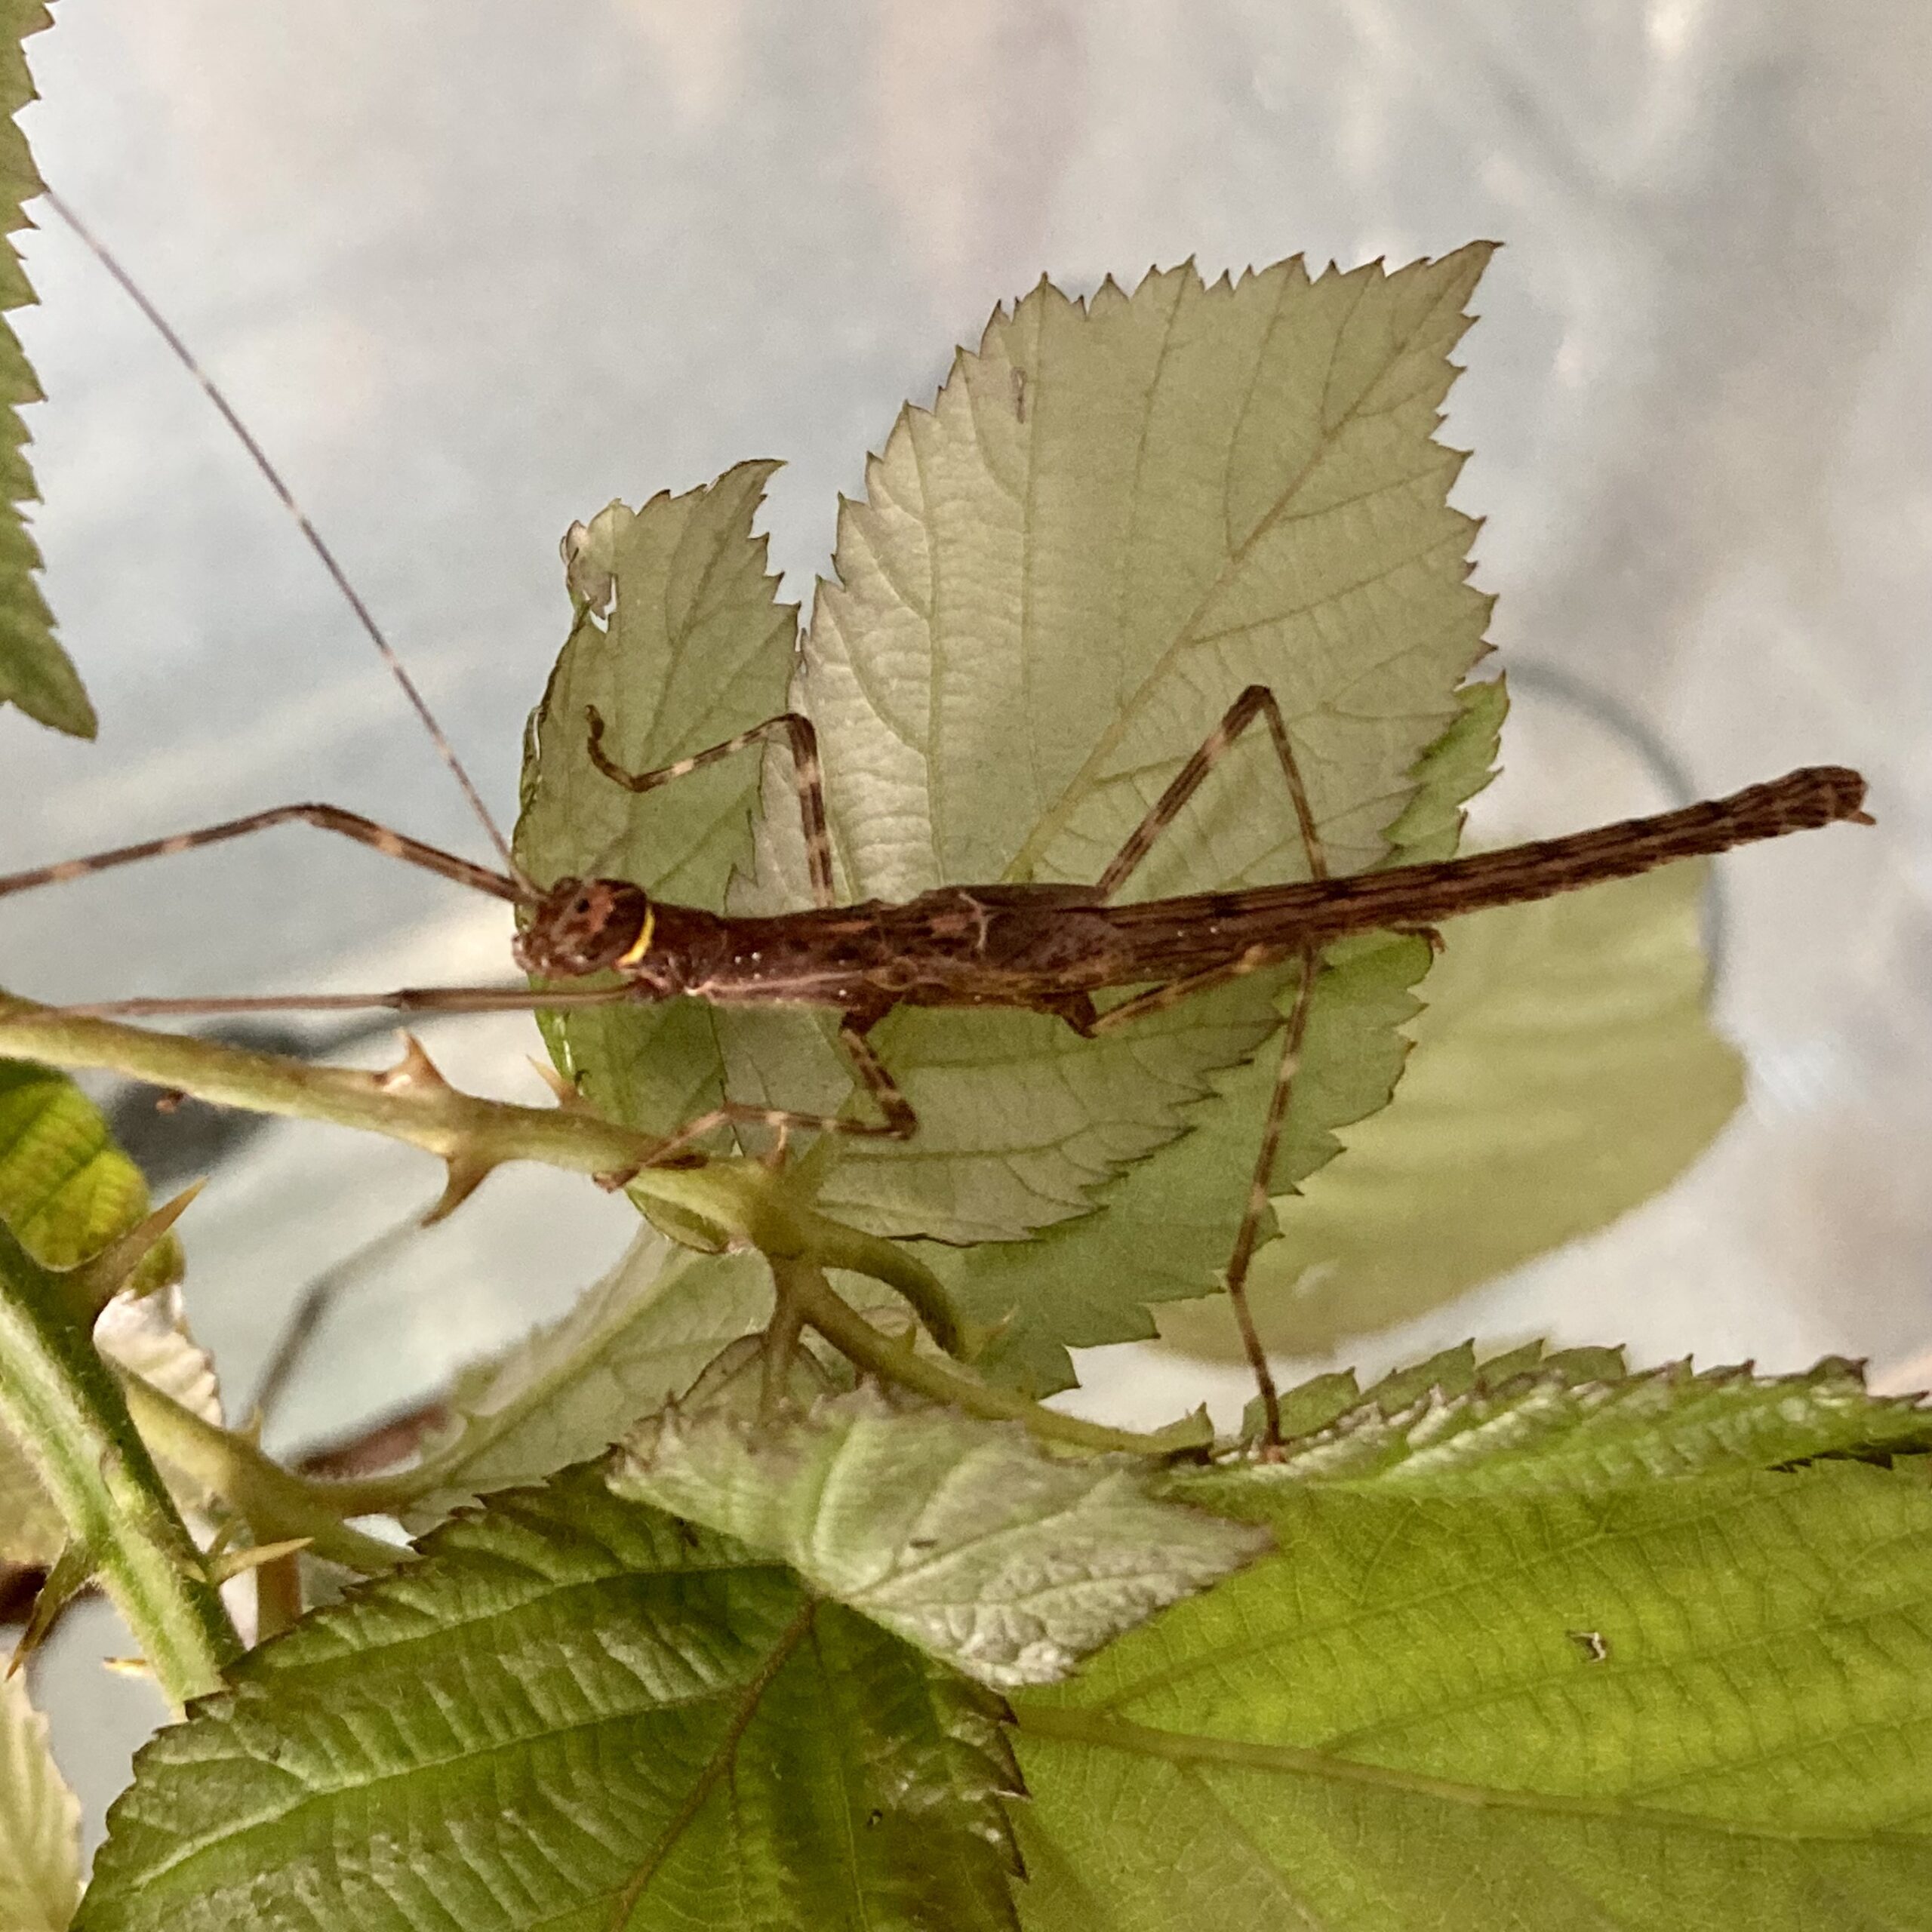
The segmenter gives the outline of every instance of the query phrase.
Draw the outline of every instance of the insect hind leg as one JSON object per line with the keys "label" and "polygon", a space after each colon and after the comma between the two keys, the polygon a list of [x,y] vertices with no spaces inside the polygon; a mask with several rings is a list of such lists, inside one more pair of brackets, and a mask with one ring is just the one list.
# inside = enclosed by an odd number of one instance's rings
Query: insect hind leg
{"label": "insect hind leg", "polygon": [[[1269,1203],[1271,1183],[1300,1058],[1320,955],[1310,950],[1302,954],[1300,973],[1247,1201],[1223,1278],[1244,1349],[1261,1398],[1265,1420],[1263,1454],[1271,1454],[1281,1442],[1280,1398],[1247,1294],[1247,1275]],[[1171,825],[1217,764],[1257,718],[1265,719],[1278,758],[1313,878],[1329,876],[1325,853],[1278,702],[1268,687],[1256,684],[1245,688],[1128,838],[1097,882],[1101,900],[1110,899],[1143,862],[1162,832]],[[1180,1000],[1238,977],[1266,961],[1245,958],[1154,989],[1109,1011],[1092,1030],[1105,1031],[1163,1010]]]}

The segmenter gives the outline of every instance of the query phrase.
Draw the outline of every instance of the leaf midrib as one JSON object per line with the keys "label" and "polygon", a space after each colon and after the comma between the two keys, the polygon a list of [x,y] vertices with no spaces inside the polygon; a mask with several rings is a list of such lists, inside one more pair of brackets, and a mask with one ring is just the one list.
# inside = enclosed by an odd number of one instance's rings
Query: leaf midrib
{"label": "leaf midrib", "polygon": [[[1241,1641],[1217,1643],[1179,1664],[1143,1674],[1109,1693],[1108,1708],[1176,1688],[1201,1676],[1218,1672],[1234,1660],[1262,1656],[1279,1646],[1298,1645],[1355,1629],[1368,1619],[1413,1614],[1469,1596],[1501,1580],[1531,1577],[1549,1559],[1540,1552],[1494,1568],[1479,1580],[1460,1579],[1436,1589],[1419,1589],[1367,1608],[1347,1604],[1315,1621],[1255,1633]],[[1660,1532],[1684,1533],[1703,1524],[1719,1524],[1732,1521],[1737,1507],[1734,1492],[1762,1472],[1726,1472],[1708,1478],[1678,1478],[1689,1484],[1704,1481],[1732,1493],[1711,1495],[1701,1506],[1660,1524],[1641,1519],[1602,1518],[1587,1537],[1580,1535],[1564,1546],[1567,1555],[1642,1543]],[[1822,1622],[1854,1624],[1882,1615],[1900,1614],[1901,1604],[1890,1601],[1829,1618],[1810,1613],[1796,1626],[1800,1632],[1819,1628]],[[1398,1500],[1423,1512],[1432,1504],[1453,1508],[1458,1497],[1405,1491]],[[1607,1507],[1636,1492],[1639,1484],[1586,1494],[1577,1500]],[[1263,1514],[1284,1547],[1294,1548],[1293,1525]],[[1672,1662],[1679,1666],[1734,1647],[1711,1644]],[[1762,1643],[1790,1632],[1766,1626],[1752,1633],[1748,1642]],[[1371,1495],[1377,1485],[1371,1479],[1353,1487],[1357,1497]],[[1214,1503],[1198,1490],[1188,1499],[1211,1509]],[[1329,1494],[1350,1493],[1339,1484],[1321,1486]]]}
{"label": "leaf midrib", "polygon": [[1783,1844],[1847,1843],[1925,1851],[1932,1848],[1932,1836],[1867,1826],[1776,1825],[1643,1804],[1622,1798],[1528,1791],[1447,1780],[1300,1747],[1246,1742],[1162,1730],[1097,1712],[1072,1708],[1035,1706],[1021,1700],[1014,1702],[1014,1723],[1022,1735],[1060,1743],[1114,1750],[1187,1768],[1210,1765],[1363,1786],[1478,1808],[1519,1811],[1577,1819],[1607,1819],[1655,1828],[1669,1828],[1724,1837]]}
{"label": "leaf midrib", "polygon": [[[1040,857],[1097,783],[1102,767],[1138,717],[1152,688],[1158,683],[1183,651],[1198,641],[1195,629],[1262,538],[1275,528],[1314,471],[1357,419],[1380,379],[1434,321],[1442,298],[1429,306],[1409,331],[1395,339],[1375,380],[1364,384],[1356,402],[1331,426],[1324,420],[1305,463],[1281,490],[1242,543],[1226,556],[1194,608],[1132,693],[1124,696],[1115,707],[1113,718],[1063,788],[1060,799],[1042,814],[1001,875],[1005,879],[1029,878]],[[1336,349],[1371,285],[1365,278],[1349,317],[1337,327],[1329,353],[1328,377],[1332,378]],[[1292,292],[1312,284],[1284,277],[1275,320]]]}
{"label": "leaf midrib", "polygon": [[[771,1647],[738,1684],[713,1684],[684,1697],[657,1695],[634,1708],[603,1712],[581,1719],[543,1726],[481,1747],[459,1748],[445,1755],[423,1758],[401,1769],[343,1780],[321,1788],[309,1787],[297,1801],[263,1810],[242,1825],[225,1820],[212,1834],[182,1844],[173,1856],[155,1860],[143,1875],[134,1896],[147,1892],[211,1855],[230,1851],[265,1831],[271,1832],[313,1808],[361,1798],[392,1784],[434,1777],[453,1766],[468,1769],[507,1754],[527,1752],[535,1745],[593,1732],[602,1727],[627,1725],[661,1714],[691,1712],[709,1702],[724,1702],[737,1693],[740,1708],[731,1712],[725,1740],[733,1748],[755,1714],[758,1702],[789,1657],[818,1604],[808,1596],[796,1617],[773,1639]],[[665,1851],[689,1819],[675,1816],[660,1840]],[[226,1755],[226,1761],[263,1764],[258,1755],[245,1748]],[[224,1761],[215,1758],[197,1761],[202,1767]],[[300,1782],[297,1772],[286,1772],[291,1781]]]}

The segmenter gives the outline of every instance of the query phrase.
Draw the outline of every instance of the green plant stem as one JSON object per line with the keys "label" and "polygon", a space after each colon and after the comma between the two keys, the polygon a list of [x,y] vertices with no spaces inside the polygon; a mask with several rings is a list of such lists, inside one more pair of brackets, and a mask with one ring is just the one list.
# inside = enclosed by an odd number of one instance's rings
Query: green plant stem
{"label": "green plant stem", "polygon": [[[100,1068],[219,1105],[371,1131],[426,1150],[445,1161],[451,1180],[441,1208],[453,1207],[497,1164],[525,1158],[596,1177],[634,1170],[660,1143],[576,1105],[538,1108],[486,1100],[451,1088],[415,1048],[386,1075],[332,1066],[71,1014],[0,994],[0,1053],[67,1068]],[[641,1168],[626,1183],[629,1191],[713,1232],[716,1246],[740,1240],[774,1254],[809,1255],[823,1264],[881,1279],[906,1298],[943,1348],[961,1353],[966,1346],[940,1282],[900,1246],[840,1224],[813,1211],[786,1176],[753,1161],[726,1158],[694,1168]]]}
{"label": "green plant stem", "polygon": [[121,1378],[129,1411],[144,1438],[162,1459],[223,1498],[243,1516],[260,1543],[308,1537],[315,1554],[365,1574],[379,1574],[408,1560],[409,1551],[346,1526],[344,1515],[375,1512],[355,1506],[360,1499],[336,1494],[337,1485],[313,1481],[285,1470],[243,1435],[211,1423],[132,1374]]}
{"label": "green plant stem", "polygon": [[0,1053],[66,1068],[101,1068],[219,1105],[374,1131],[425,1149],[455,1166],[490,1168],[512,1159],[529,1159],[592,1174],[623,1170],[649,1156],[655,1142],[577,1107],[531,1107],[492,1102],[461,1093],[408,1060],[391,1075],[312,1064],[303,1060],[69,1014],[0,995]]}
{"label": "green plant stem", "polygon": [[161,1687],[177,1708],[220,1687],[224,1667],[240,1654],[241,1645],[215,1587],[131,1418],[117,1383],[73,1315],[63,1282],[32,1260],[8,1231],[0,1228],[0,1415],[22,1444],[65,1521],[69,1537],[119,1608]]}
{"label": "green plant stem", "polygon": [[855,1364],[886,1380],[983,1419],[1018,1420],[1041,1439],[1094,1451],[1161,1457],[1201,1447],[1211,1438],[1204,1424],[1190,1417],[1153,1434],[1118,1429],[1054,1411],[1011,1392],[992,1386],[938,1358],[917,1354],[909,1346],[885,1335],[831,1288],[821,1269],[811,1261],[775,1258],[771,1264],[782,1291],[805,1321]]}

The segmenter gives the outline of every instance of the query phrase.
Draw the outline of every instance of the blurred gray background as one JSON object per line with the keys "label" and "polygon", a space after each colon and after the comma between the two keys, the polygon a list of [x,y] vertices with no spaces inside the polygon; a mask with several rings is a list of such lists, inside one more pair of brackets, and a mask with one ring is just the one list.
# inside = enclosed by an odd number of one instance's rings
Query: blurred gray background
{"label": "blurred gray background", "polygon": [[[1466,1334],[1627,1340],[1644,1361],[1683,1352],[1793,1368],[1829,1350],[1868,1355],[1892,1385],[1932,1380],[1924,1151],[1932,1129],[1932,14],[1920,0],[824,0],[815,7],[590,0],[567,8],[370,0],[73,0],[29,50],[44,101],[26,119],[44,172],[101,232],[225,384],[401,647],[494,806],[512,814],[519,729],[564,629],[556,536],[609,499],[692,486],[745,456],[783,457],[766,521],[794,596],[827,561],[835,507],[906,397],[928,399],[956,343],[1044,270],[1072,289],[1194,254],[1208,275],[1288,254],[1398,262],[1488,235],[1508,244],[1481,290],[1447,434],[1474,451],[1458,500],[1489,518],[1477,552],[1518,708],[1484,832],[1549,832],[1672,801],[1659,749],[1706,791],[1825,758],[1865,768],[1881,827],[1728,860],[1722,1023],[1751,1059],[1749,1106],[1692,1176],[1612,1230],[1353,1353],[1371,1368]],[[43,306],[20,324],[51,400],[32,414],[50,597],[103,720],[91,747],[0,712],[0,871],[297,798],[327,798],[481,854],[453,786],[293,531],[196,390],[94,263],[52,221],[26,248]],[[507,914],[342,843],[296,830],[0,906],[0,983],[52,1000],[502,977]],[[560,1177],[514,1171],[352,1288],[275,1423],[276,1442],[384,1410],[563,1304],[623,1244],[629,1210]],[[268,1128],[225,1155],[187,1223],[191,1310],[242,1405],[303,1281],[434,1197],[428,1160],[309,1126]],[[38,1672],[63,1758],[97,1811],[158,1707],[94,1660],[126,1641],[91,1610]],[[1126,1349],[1089,1363],[1097,1401],[1128,1416],[1244,1393],[1239,1377]],[[524,1023],[435,1023],[431,1048],[455,1078],[508,1097],[538,1098]]]}

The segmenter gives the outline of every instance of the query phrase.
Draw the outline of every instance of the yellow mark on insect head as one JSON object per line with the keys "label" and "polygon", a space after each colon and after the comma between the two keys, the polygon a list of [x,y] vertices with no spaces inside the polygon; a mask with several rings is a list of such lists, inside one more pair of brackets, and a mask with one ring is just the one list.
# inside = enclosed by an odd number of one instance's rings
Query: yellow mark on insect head
{"label": "yellow mark on insect head", "polygon": [[637,964],[648,951],[652,940],[655,921],[655,907],[647,904],[644,921],[638,938],[617,962],[620,967],[629,967]]}

